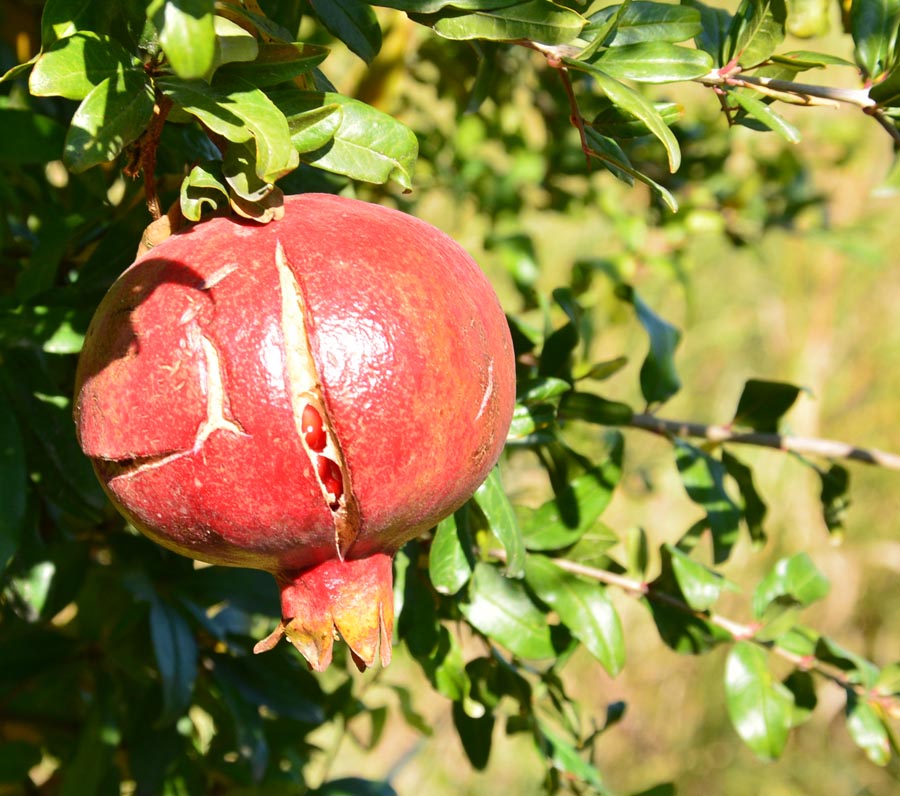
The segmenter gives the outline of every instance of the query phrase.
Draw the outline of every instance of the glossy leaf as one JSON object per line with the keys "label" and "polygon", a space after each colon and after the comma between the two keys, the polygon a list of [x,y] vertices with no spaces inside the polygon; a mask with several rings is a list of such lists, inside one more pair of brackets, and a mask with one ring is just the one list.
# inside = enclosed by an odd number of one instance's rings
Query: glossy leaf
{"label": "glossy leaf", "polygon": [[742,0],[731,21],[724,47],[723,57],[726,64],[734,60],[746,69],[767,60],[784,39],[787,13],[785,0]]}
{"label": "glossy leaf", "polygon": [[890,735],[886,726],[877,709],[869,702],[863,699],[853,691],[849,691],[847,695],[846,718],[847,729],[854,742],[865,752],[867,757],[874,763],[881,766],[887,765],[892,756]]}
{"label": "glossy leaf", "polygon": [[676,463],[686,491],[691,500],[704,509],[713,540],[715,563],[721,563],[727,559],[738,537],[740,511],[724,487],[725,468],[722,463],[696,447],[681,440],[675,440]]}
{"label": "glossy leaf", "polygon": [[473,544],[468,527],[468,511],[466,505],[454,514],[444,519],[438,525],[429,552],[429,572],[432,583],[437,591],[443,594],[455,594],[468,582],[474,567]]}
{"label": "glossy leaf", "polygon": [[45,47],[50,47],[58,40],[70,36],[76,32],[94,29],[96,21],[96,5],[95,0],[46,0],[41,17],[41,41]]}
{"label": "glossy leaf", "polygon": [[[620,139],[629,139],[649,135],[650,131],[644,123],[629,114],[624,113],[615,107],[611,102],[607,102],[606,106],[596,110],[595,114],[591,122],[591,127],[605,135]],[[667,125],[672,125],[681,119],[683,115],[683,107],[675,102],[657,102],[654,106]]]}
{"label": "glossy leaf", "polygon": [[691,80],[706,74],[712,69],[712,58],[705,52],[663,42],[647,42],[611,48],[603,53],[601,57],[594,62],[596,66],[614,78],[631,80],[650,83],[664,83]]}
{"label": "glossy leaf", "polygon": [[307,44],[299,42],[281,43],[259,43],[257,56],[253,60],[246,62],[228,63],[219,68],[217,75],[220,80],[238,78],[246,80],[257,88],[263,88],[285,82],[309,71],[324,61],[329,52],[327,48],[317,45]]}
{"label": "glossy leaf", "polygon": [[157,29],[160,43],[170,65],[178,77],[187,80],[205,77],[211,72],[214,63],[216,34],[214,20],[214,0],[152,0],[147,9],[147,16]]}
{"label": "glossy leaf", "polygon": [[343,115],[340,104],[332,103],[292,116],[288,120],[292,143],[297,151],[302,154],[313,152],[326,147],[335,136],[340,128]]}
{"label": "glossy leaf", "polygon": [[378,0],[371,5],[386,7],[413,13],[428,14],[437,12],[449,7],[461,10],[487,10],[507,6],[512,4],[511,0]]}
{"label": "glossy leaf", "polygon": [[585,792],[601,796],[606,796],[610,793],[605,787],[600,771],[583,757],[572,743],[546,721],[538,721],[538,731],[542,739],[549,747],[548,758],[555,769],[563,773],[567,779],[572,778],[581,783],[579,787],[582,791],[585,786],[591,789]]}
{"label": "glossy leaf", "polygon": [[187,622],[175,608],[160,598],[154,598],[150,607],[150,629],[154,652],[161,679],[163,696],[161,722],[167,723],[175,720],[186,712],[190,704],[195,680],[197,675],[198,655],[197,645],[190,627]]}
{"label": "glossy leaf", "polygon": [[[731,641],[732,637],[725,631],[702,618],[673,605],[662,599],[658,600],[649,599],[645,601],[651,613],[661,640],[673,650],[681,654],[697,655],[706,653],[723,643]],[[653,583],[653,588],[667,594],[672,594],[667,584],[659,579]]]}
{"label": "glossy leaf", "polygon": [[585,35],[594,28],[602,27],[609,19],[618,14],[612,36],[606,37],[605,44],[613,48],[640,43],[671,43],[682,42],[692,38],[701,32],[701,17],[697,9],[682,5],[672,5],[642,0],[635,0],[623,6],[618,5],[608,6],[589,16],[590,25],[585,31]]}
{"label": "glossy leaf", "polygon": [[591,583],[563,570],[548,557],[540,555],[528,556],[526,567],[526,582],[539,599],[553,609],[571,632],[613,677],[623,668],[625,655],[624,636],[620,619],[604,587],[597,583]]}
{"label": "glossy leaf", "polygon": [[654,105],[637,91],[613,78],[597,67],[568,58],[563,58],[564,63],[572,68],[588,72],[596,83],[599,90],[618,108],[643,122],[651,133],[659,139],[666,149],[671,173],[677,171],[681,161],[681,153],[677,140]]}
{"label": "glossy leaf", "polygon": [[106,79],[87,95],[74,114],[64,145],[64,160],[73,171],[80,172],[98,164],[114,160],[128,144],[135,140],[144,132],[153,114],[154,101],[152,89],[142,73],[128,72],[119,80]]}
{"label": "glossy leaf", "polygon": [[0,512],[0,576],[17,550],[24,528],[26,504],[27,473],[24,441],[11,406],[4,392],[0,389],[0,504],[3,508]]}
{"label": "glossy leaf", "polygon": [[137,72],[141,70],[141,64],[115,40],[110,37],[91,32],[79,32],[58,41],[38,58],[29,78],[29,91],[36,96],[61,96],[69,99],[82,100],[105,80],[121,81],[127,71]]}
{"label": "glossy leaf", "polygon": [[412,173],[418,152],[418,143],[413,131],[392,117],[362,102],[334,93],[322,93],[285,90],[272,91],[270,96],[292,125],[301,114],[335,105],[340,109],[340,125],[329,142],[314,151],[307,150],[305,142],[295,145],[301,149],[301,160],[321,169],[371,183],[385,183],[392,179],[405,189],[412,188]]}
{"label": "glossy leaf", "polygon": [[868,78],[876,79],[897,64],[897,40],[900,23],[900,0],[857,0],[850,5],[850,31],[855,47],[854,55],[857,64]]}
{"label": "glossy leaf", "polygon": [[259,47],[256,37],[232,21],[216,15],[213,20],[215,33],[214,52],[211,67],[204,76],[208,78],[221,66],[229,63],[254,61],[259,53]]}
{"label": "glossy leaf", "polygon": [[681,386],[674,362],[674,355],[681,338],[679,330],[653,312],[643,301],[630,285],[620,284],[616,289],[616,295],[633,306],[638,319],[649,337],[650,349],[642,365],[640,373],[640,381],[643,397],[650,404],[663,403],[677,393]]}
{"label": "glossy leaf", "polygon": [[727,583],[721,574],[703,565],[678,548],[670,544],[664,544],[663,550],[679,588],[687,603],[692,609],[699,611],[706,611],[714,605]]}
{"label": "glossy leaf", "polygon": [[567,419],[576,419],[602,425],[627,425],[631,420],[634,414],[632,408],[626,404],[616,401],[612,401],[591,393],[571,391],[565,394],[560,402],[559,413],[560,418]]}
{"label": "glossy leaf", "polygon": [[553,45],[571,41],[580,33],[586,21],[575,12],[545,0],[532,0],[528,2],[509,4],[504,7],[481,10],[462,15],[454,14],[439,18],[433,24],[434,31],[445,38],[459,40],[479,39],[499,41],[529,40]]}
{"label": "glossy leaf", "polygon": [[734,100],[748,116],[780,135],[787,141],[791,143],[798,143],[801,138],[799,131],[783,117],[771,109],[769,105],[758,98],[754,92],[742,90],[728,92],[729,99]]}
{"label": "glossy leaf", "polygon": [[311,0],[311,4],[316,15],[326,28],[337,38],[346,44],[348,48],[369,64],[380,50],[382,40],[381,29],[376,16],[370,5],[362,0]]}
{"label": "glossy leaf", "polygon": [[534,440],[537,435],[554,433],[552,430],[556,421],[556,408],[551,404],[531,404],[527,405],[517,404],[515,408],[507,439],[511,442],[523,441],[528,442]]}
{"label": "glossy leaf", "polygon": [[545,377],[517,383],[517,398],[521,403],[538,402],[545,402],[564,394],[571,390],[571,385],[565,380],[552,377]]}
{"label": "glossy leaf", "polygon": [[282,112],[262,91],[237,78],[210,86],[201,81],[188,81],[175,78],[159,78],[156,85],[180,107],[215,132],[236,143],[242,143],[251,139],[255,141],[257,175],[265,181],[271,182],[295,168],[298,162],[298,156],[292,144],[288,124]]}
{"label": "glossy leaf", "polygon": [[761,618],[774,600],[781,597],[789,597],[800,606],[805,607],[825,597],[830,589],[829,580],[817,569],[807,553],[800,553],[779,560],[756,588],[753,599],[753,610],[755,618]]}
{"label": "glossy leaf", "polygon": [[467,599],[459,608],[472,626],[519,657],[532,660],[544,660],[555,657],[558,652],[545,615],[530,598],[522,582],[505,577],[493,566],[479,562],[475,568],[468,589]]}
{"label": "glossy leaf", "polygon": [[213,211],[227,205],[228,195],[228,188],[220,174],[220,164],[207,162],[195,165],[181,184],[180,205],[183,215],[190,221],[199,221],[205,208]]}
{"label": "glossy leaf", "polygon": [[475,492],[474,499],[486,517],[491,531],[497,538],[506,553],[505,575],[511,578],[520,578],[524,575],[525,547],[520,528],[511,504],[504,490],[499,474],[499,470],[495,467],[484,482]]}
{"label": "glossy leaf", "polygon": [[814,654],[821,661],[839,668],[847,674],[849,682],[861,685],[868,689],[873,687],[878,680],[879,674],[878,668],[864,657],[840,645],[832,639],[825,636],[816,639]]}
{"label": "glossy leaf", "polygon": [[791,724],[794,697],[782,683],[775,681],[768,669],[766,652],[750,642],[738,641],[728,656],[725,671],[726,703],[731,721],[741,738],[758,756],[766,760],[776,760],[784,750]]}

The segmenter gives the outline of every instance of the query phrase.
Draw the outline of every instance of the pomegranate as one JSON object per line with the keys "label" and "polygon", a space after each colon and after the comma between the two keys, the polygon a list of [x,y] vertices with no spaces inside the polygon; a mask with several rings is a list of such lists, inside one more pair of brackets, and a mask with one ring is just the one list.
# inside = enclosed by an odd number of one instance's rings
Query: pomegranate
{"label": "pomegranate", "polygon": [[269,570],[280,585],[282,622],[254,651],[269,649],[285,636],[320,672],[329,665],[336,633],[348,643],[358,667],[390,662],[393,617],[392,556],[401,545],[435,525],[467,500],[497,461],[510,423],[514,401],[514,363],[510,334],[495,293],[472,259],[440,230],[400,212],[347,198],[310,194],[287,198],[283,218],[263,226],[219,217],[172,236],[134,262],[108,291],[89,328],[77,372],[75,419],[80,443],[113,503],[136,528],[168,549],[209,563]]}

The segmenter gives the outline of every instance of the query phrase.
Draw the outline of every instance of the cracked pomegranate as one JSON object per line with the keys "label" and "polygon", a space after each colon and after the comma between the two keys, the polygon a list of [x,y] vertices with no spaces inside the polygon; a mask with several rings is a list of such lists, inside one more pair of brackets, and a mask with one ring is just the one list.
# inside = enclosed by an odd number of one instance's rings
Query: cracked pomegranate
{"label": "cracked pomegranate", "polygon": [[477,488],[500,456],[514,405],[514,365],[510,333],[496,296],[478,267],[458,245],[432,226],[398,212],[355,200],[311,194],[287,198],[283,219],[261,226],[217,218],[167,239],[124,271],[102,302],[88,332],[77,375],[75,415],[79,440],[116,507],[144,534],[181,554],[216,564],[257,568],[273,573],[281,590],[282,624],[255,649],[269,649],[285,635],[318,671],[329,666],[336,631],[348,643],[359,666],[390,661],[393,615],[392,556],[399,547],[457,509]]}

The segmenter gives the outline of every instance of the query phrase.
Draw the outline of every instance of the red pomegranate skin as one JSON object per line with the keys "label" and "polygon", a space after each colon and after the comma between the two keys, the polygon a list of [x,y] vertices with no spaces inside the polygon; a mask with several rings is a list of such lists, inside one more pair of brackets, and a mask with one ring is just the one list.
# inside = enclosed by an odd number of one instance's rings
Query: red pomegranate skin
{"label": "red pomegranate skin", "polygon": [[318,671],[329,666],[335,630],[347,641],[359,666],[389,661],[392,620],[391,559],[397,548],[452,513],[470,497],[499,458],[512,416],[515,385],[512,342],[502,309],[487,279],[466,252],[437,228],[397,211],[347,198],[309,194],[286,198],[284,218],[262,226],[225,218],[212,219],[166,240],[127,268],[102,301],[87,333],[76,379],[75,418],[79,440],[115,506],[143,533],[173,551],[214,564],[259,568],[273,573],[282,591],[282,625],[256,648],[267,649],[285,634]]}

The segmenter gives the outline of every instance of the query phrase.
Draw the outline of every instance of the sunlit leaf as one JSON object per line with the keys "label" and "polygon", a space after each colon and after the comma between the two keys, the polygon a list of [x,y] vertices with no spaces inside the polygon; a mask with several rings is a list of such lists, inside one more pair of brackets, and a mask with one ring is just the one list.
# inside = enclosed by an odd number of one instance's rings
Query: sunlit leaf
{"label": "sunlit leaf", "polygon": [[726,703],[731,720],[737,732],[747,745],[760,757],[767,760],[777,759],[784,750],[790,728],[793,705],[793,695],[783,684],[775,680],[768,669],[766,652],[750,642],[741,641],[736,643],[728,657],[725,670]]}
{"label": "sunlit leaf", "polygon": [[705,611],[712,607],[718,599],[727,582],[721,574],[705,566],[671,544],[665,544],[662,549],[667,557],[677,584],[688,605],[696,611]]}
{"label": "sunlit leaf", "polygon": [[575,38],[585,25],[585,20],[575,12],[545,0],[532,0],[529,2],[510,4],[503,7],[476,11],[470,14],[452,14],[437,19],[433,24],[434,31],[445,38],[460,40],[477,39],[508,41],[524,39],[549,44],[565,43]]}
{"label": "sunlit leaf", "polygon": [[215,50],[214,0],[152,0],[147,9],[147,15],[158,31],[160,43],[169,63],[177,76],[186,80],[204,77],[209,74],[213,66]]}
{"label": "sunlit leaf", "polygon": [[474,499],[484,514],[491,530],[502,546],[506,554],[505,572],[508,577],[521,578],[524,573],[525,549],[521,531],[511,504],[504,490],[499,474],[499,470],[495,467],[484,482],[475,492]]}
{"label": "sunlit leaf", "polygon": [[291,43],[259,43],[257,56],[252,60],[245,62],[234,62],[225,64],[217,70],[217,78],[222,79],[243,78],[259,89],[285,82],[309,71],[324,61],[329,52],[327,48],[317,45],[295,42]]}
{"label": "sunlit leaf", "polygon": [[555,657],[558,652],[545,614],[537,607],[529,596],[522,582],[505,577],[494,567],[480,562],[475,567],[468,589],[468,598],[460,608],[472,626],[519,657],[535,660],[543,660]]}
{"label": "sunlit leaf", "polygon": [[785,0],[742,0],[731,21],[724,47],[723,56],[725,64],[733,60],[745,68],[754,66],[767,59],[784,39],[787,13]]}
{"label": "sunlit leaf", "polygon": [[865,752],[867,757],[876,765],[885,766],[891,760],[891,740],[886,725],[876,709],[871,703],[863,699],[853,691],[849,691],[847,695],[846,718],[847,729],[854,742]]}
{"label": "sunlit leaf", "polygon": [[761,100],[752,92],[748,90],[728,91],[729,98],[735,101],[748,115],[769,129],[777,133],[790,143],[796,143],[801,140],[800,131],[780,115],[772,110],[770,106]]}
{"label": "sunlit leaf", "polygon": [[473,544],[468,527],[468,512],[465,506],[454,514],[441,521],[438,525],[429,552],[429,572],[432,583],[437,591],[444,594],[456,594],[468,581],[474,568]]}
{"label": "sunlit leaf", "polygon": [[623,668],[625,655],[624,636],[620,619],[604,587],[597,583],[591,583],[563,570],[546,556],[537,555],[528,557],[526,565],[526,582],[539,599],[551,607],[571,632],[603,666],[609,674],[614,676]]}
{"label": "sunlit leaf", "polygon": [[761,618],[772,601],[779,597],[788,596],[801,606],[805,607],[823,598],[828,594],[830,587],[829,581],[815,566],[808,554],[799,553],[779,560],[756,588],[753,599],[753,608],[754,616]]}
{"label": "sunlit leaf", "polygon": [[612,48],[604,52],[602,56],[593,63],[612,77],[650,83],[663,83],[690,80],[707,74],[712,67],[712,58],[705,52],[662,42],[648,42]]}
{"label": "sunlit leaf", "polygon": [[855,47],[854,58],[866,77],[877,78],[897,64],[897,39],[900,26],[900,0],[857,0],[850,5],[850,31]]}

